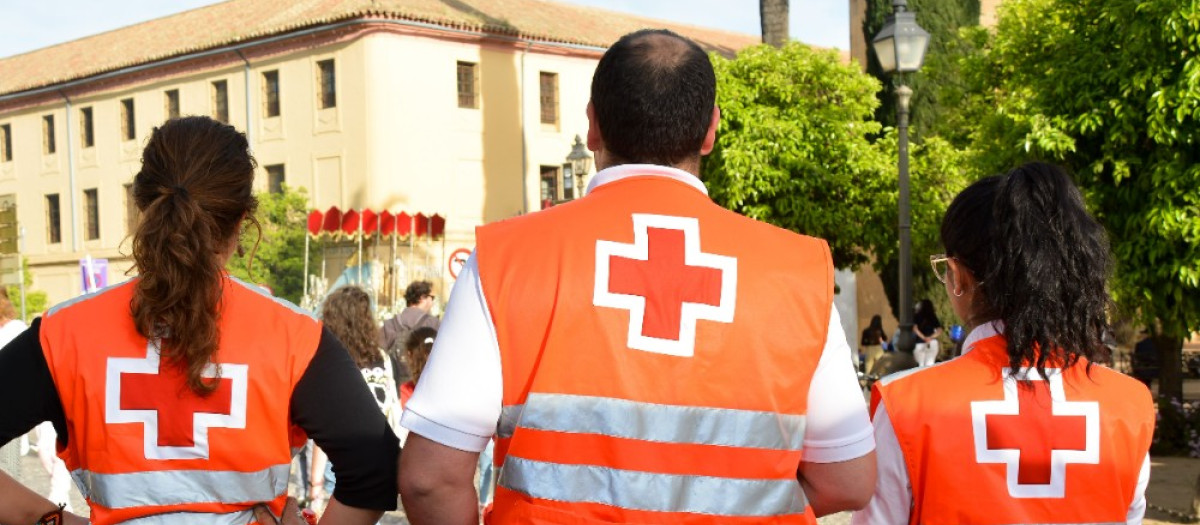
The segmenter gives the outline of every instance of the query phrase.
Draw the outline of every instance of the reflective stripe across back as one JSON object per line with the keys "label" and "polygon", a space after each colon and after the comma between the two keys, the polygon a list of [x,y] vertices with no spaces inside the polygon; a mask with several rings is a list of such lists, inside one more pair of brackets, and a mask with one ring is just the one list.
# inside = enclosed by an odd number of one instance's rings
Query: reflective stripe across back
{"label": "reflective stripe across back", "polygon": [[152,515],[122,522],[126,525],[246,525],[254,522],[255,517],[252,510],[231,513],[219,514],[208,513],[176,512]]}
{"label": "reflective stripe across back", "polygon": [[537,461],[510,456],[505,462],[499,482],[502,487],[534,498],[573,503],[595,503],[642,511],[690,513],[723,516],[764,517],[803,514],[807,504],[799,484],[794,480],[769,480],[728,478],[708,476],[663,474],[615,469],[588,465],[571,465]]}
{"label": "reflective stripe across back", "polygon": [[98,505],[111,509],[205,503],[239,503],[271,501],[286,492],[290,465],[284,464],[253,472],[181,470],[165,471],[151,471],[116,474],[104,474],[81,470],[72,471],[72,475],[84,496]]}
{"label": "reflective stripe across back", "polygon": [[613,398],[558,394],[532,393],[524,404],[503,407],[497,434],[501,438],[511,438],[517,427],[546,431],[593,434],[663,443],[712,445],[775,450],[800,450],[803,444],[805,417],[801,415],[784,415],[771,412],[647,403]]}

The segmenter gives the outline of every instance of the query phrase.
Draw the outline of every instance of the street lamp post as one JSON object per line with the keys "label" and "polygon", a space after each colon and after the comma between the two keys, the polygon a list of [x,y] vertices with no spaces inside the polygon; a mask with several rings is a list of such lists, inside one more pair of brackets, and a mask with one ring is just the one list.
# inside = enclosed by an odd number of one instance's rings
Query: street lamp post
{"label": "street lamp post", "polygon": [[884,73],[893,74],[896,86],[899,165],[898,185],[899,189],[898,215],[899,251],[899,288],[898,292],[900,335],[897,346],[899,350],[911,353],[917,342],[912,330],[913,323],[912,314],[913,307],[911,283],[912,278],[911,255],[911,216],[909,186],[908,134],[909,106],[913,90],[903,83],[903,74],[919,71],[922,63],[930,35],[917,24],[915,14],[907,9],[907,0],[893,0],[894,11],[872,43],[876,55]]}
{"label": "street lamp post", "polygon": [[584,190],[585,178],[590,168],[592,159],[580,135],[576,135],[572,150],[566,158],[567,162],[570,164],[575,185],[575,198],[581,197]]}

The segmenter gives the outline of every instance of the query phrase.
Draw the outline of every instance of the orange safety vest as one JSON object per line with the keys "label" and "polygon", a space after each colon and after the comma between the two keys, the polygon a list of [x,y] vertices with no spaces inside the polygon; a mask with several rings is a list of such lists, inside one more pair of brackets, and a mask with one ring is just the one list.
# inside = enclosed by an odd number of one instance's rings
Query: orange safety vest
{"label": "orange safety vest", "polygon": [[636,176],[600,185],[585,198],[541,212],[481,227],[476,233],[480,281],[496,330],[503,372],[503,404],[494,457],[500,472],[490,523],[553,524],[617,523],[672,524],[767,524],[816,523],[796,478],[802,452],[809,385],[824,346],[832,304],[833,274],[828,245],[724,210],[687,183],[659,176]]}
{"label": "orange safety vest", "polygon": [[883,402],[901,447],[912,491],[911,524],[932,524],[1125,523],[1140,471],[1151,443],[1156,413],[1148,390],[1140,382],[1105,367],[1080,362],[1065,370],[1047,370],[1048,381],[1029,370],[1024,381],[1001,379],[1009,364],[1005,337],[997,335],[979,340],[967,354],[946,363],[908,373],[901,372],[877,383],[872,405]]}
{"label": "orange safety vest", "polygon": [[221,305],[219,349],[208,372],[220,374],[216,392],[202,398],[187,388],[182,371],[161,361],[154,343],[138,334],[129,310],[135,287],[133,280],[56,306],[47,313],[41,325],[41,344],[64,409],[69,435],[67,447],[58,451],[90,506],[93,525],[127,522],[143,525],[214,524],[242,525],[254,522],[251,506],[265,501],[277,516],[285,504],[292,447],[303,444],[303,433],[289,422],[290,395],[313,357],[319,341],[321,324],[305,311],[230,277],[225,279]]}

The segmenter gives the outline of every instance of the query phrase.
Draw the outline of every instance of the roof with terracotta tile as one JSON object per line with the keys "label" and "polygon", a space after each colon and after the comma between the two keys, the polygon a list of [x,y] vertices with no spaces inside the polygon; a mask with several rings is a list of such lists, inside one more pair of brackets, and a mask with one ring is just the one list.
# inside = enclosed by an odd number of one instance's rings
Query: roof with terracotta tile
{"label": "roof with terracotta tile", "polygon": [[406,20],[451,28],[509,36],[534,41],[606,47],[624,34],[644,27],[669,28],[691,38],[709,50],[729,54],[760,41],[758,36],[685,25],[605,10],[542,0],[230,0],[6,58],[0,58],[0,95],[52,85],[133,66],[325,24],[361,18],[381,18]]}

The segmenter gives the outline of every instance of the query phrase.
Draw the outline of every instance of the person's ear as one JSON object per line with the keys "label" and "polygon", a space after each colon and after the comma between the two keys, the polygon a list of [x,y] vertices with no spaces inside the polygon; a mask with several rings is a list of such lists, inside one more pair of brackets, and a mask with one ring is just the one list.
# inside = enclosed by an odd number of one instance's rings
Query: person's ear
{"label": "person's ear", "polygon": [[714,146],[716,138],[716,134],[719,127],[720,119],[720,108],[714,105],[709,126],[704,139],[700,153],[702,156],[710,153]]}
{"label": "person's ear", "polygon": [[603,141],[595,115],[594,105],[589,101],[586,108],[586,112],[589,123],[587,135],[587,146],[590,151],[596,152],[603,148]]}
{"label": "person's ear", "polygon": [[956,259],[951,258],[947,262],[950,270],[948,280],[950,285],[951,291],[956,297],[960,297],[977,286],[977,281],[969,270]]}

